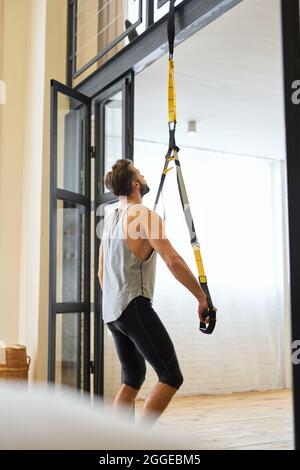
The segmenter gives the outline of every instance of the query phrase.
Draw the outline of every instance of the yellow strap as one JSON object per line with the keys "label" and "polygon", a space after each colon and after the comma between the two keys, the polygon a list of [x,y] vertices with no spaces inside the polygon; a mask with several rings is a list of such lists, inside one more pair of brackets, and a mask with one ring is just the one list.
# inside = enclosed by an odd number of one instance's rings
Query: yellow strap
{"label": "yellow strap", "polygon": [[169,75],[168,94],[168,98],[169,118],[169,122],[175,122],[176,120],[176,96],[175,89],[174,68],[174,63],[173,59],[169,59]]}
{"label": "yellow strap", "polygon": [[[169,123],[176,122],[177,119],[176,114],[176,95],[175,88],[174,67],[174,63],[173,59],[169,59],[169,72],[168,95],[168,105],[169,119]],[[207,279],[205,273],[202,259],[199,244],[194,244],[193,246],[194,254],[198,272],[199,279],[201,283],[207,283]],[[175,160],[177,156],[177,152],[173,150],[173,156],[168,159],[170,161]],[[164,171],[165,174],[173,168],[166,168]]]}
{"label": "yellow strap", "polygon": [[164,170],[163,171],[164,174],[166,174],[175,167],[170,167],[168,168],[167,168]]}
{"label": "yellow strap", "polygon": [[198,273],[200,280],[200,282],[207,282],[205,273],[202,259],[199,245],[193,245],[195,259],[196,261]]}

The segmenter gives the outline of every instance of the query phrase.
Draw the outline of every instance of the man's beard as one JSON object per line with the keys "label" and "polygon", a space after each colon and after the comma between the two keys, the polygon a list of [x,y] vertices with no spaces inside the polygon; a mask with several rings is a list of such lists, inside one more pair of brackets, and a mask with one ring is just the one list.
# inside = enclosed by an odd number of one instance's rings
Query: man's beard
{"label": "man's beard", "polygon": [[149,186],[145,183],[140,183],[140,189],[141,197],[142,197],[150,191],[150,190]]}

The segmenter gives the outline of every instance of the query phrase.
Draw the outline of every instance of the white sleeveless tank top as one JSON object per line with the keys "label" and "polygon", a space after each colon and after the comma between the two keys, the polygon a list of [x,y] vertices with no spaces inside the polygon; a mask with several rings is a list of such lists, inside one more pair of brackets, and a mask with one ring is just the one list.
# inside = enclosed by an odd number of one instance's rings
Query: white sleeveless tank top
{"label": "white sleeveless tank top", "polygon": [[157,252],[153,251],[150,256],[146,261],[142,261],[133,254],[127,246],[123,231],[123,218],[126,211],[134,203],[127,206],[117,208],[111,213],[107,217],[105,221],[103,235],[102,239],[104,259],[103,264],[103,280],[102,303],[102,317],[105,324],[114,321],[119,318],[124,310],[133,299],[141,295],[150,299],[153,299],[155,281]]}

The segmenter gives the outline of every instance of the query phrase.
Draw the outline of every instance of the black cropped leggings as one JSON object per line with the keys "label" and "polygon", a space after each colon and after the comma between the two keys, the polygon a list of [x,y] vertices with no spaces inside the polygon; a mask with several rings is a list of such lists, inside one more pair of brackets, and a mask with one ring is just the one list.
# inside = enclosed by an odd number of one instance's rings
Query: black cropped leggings
{"label": "black cropped leggings", "polygon": [[179,389],[183,382],[183,378],[173,343],[166,329],[157,314],[152,307],[152,301],[144,296],[139,296],[132,300],[117,320],[106,324],[113,336],[118,356],[121,363],[122,371],[122,383],[137,389],[140,389],[145,379],[146,371],[146,364],[145,360],[153,367],[158,377],[159,381],[175,388]]}

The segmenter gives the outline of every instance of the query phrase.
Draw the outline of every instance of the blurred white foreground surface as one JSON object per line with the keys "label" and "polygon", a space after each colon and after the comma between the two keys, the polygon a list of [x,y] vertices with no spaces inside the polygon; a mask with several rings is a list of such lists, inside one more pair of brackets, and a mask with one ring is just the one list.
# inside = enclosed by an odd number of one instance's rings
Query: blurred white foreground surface
{"label": "blurred white foreground surface", "polygon": [[158,449],[171,450],[196,449],[186,437],[175,435],[176,429],[170,434],[169,430],[160,431],[155,427],[148,429],[131,421],[117,417],[108,411],[103,411],[101,400],[96,400],[92,406],[88,397],[84,397],[66,388],[59,395],[53,390],[35,386],[11,385],[0,381],[0,449],[53,449],[90,449],[107,450],[120,449],[143,450]]}

